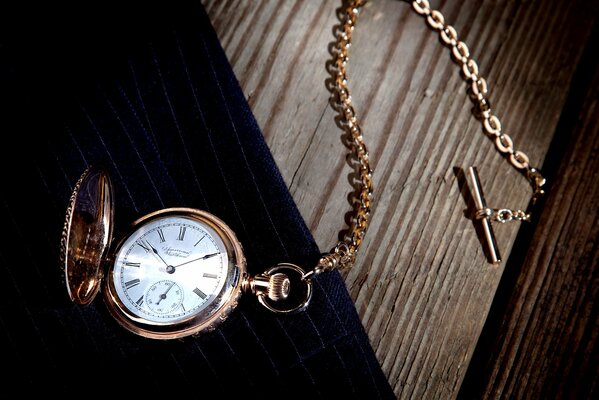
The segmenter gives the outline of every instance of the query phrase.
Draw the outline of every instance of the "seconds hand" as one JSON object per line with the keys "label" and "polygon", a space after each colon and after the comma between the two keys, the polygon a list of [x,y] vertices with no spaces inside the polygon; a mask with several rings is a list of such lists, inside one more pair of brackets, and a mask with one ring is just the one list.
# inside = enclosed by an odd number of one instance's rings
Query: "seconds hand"
{"label": "seconds hand", "polygon": [[159,296],[160,298],[156,303],[158,306],[160,302],[164,299],[166,299],[167,295],[167,294],[175,284],[175,282],[171,282],[173,283],[168,287],[166,291]]}

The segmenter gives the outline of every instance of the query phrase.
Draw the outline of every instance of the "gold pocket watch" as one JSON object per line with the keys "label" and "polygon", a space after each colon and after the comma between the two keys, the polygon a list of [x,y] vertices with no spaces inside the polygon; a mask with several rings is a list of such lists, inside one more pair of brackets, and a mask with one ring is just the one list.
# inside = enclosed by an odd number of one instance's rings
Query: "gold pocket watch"
{"label": "gold pocket watch", "polygon": [[[312,284],[301,268],[292,264],[280,264],[254,277],[248,275],[242,246],[231,229],[219,218],[204,211],[191,208],[169,208],[156,211],[137,219],[120,239],[113,239],[113,190],[108,174],[99,168],[88,168],[77,182],[70,200],[61,243],[61,262],[64,267],[67,290],[72,302],[83,305],[89,304],[101,290],[104,301],[111,315],[126,329],[142,336],[159,339],[173,339],[212,330],[234,310],[243,291],[254,293],[262,304],[272,311],[287,313],[306,308],[312,294]],[[285,305],[291,287],[290,274],[294,274],[303,285],[303,300],[293,306]]]}

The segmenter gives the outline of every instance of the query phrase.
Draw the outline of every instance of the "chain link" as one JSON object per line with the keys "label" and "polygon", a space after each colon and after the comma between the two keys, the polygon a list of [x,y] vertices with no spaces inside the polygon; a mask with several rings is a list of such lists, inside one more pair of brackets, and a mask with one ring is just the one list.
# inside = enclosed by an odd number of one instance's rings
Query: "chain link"
{"label": "chain link", "polygon": [[502,223],[509,222],[515,220],[523,222],[529,222],[531,217],[530,213],[520,210],[503,209],[499,209],[483,208],[485,209],[478,210],[476,214],[477,219],[489,218],[493,221]]}
{"label": "chain link", "polygon": [[459,40],[456,30],[450,25],[445,23],[443,15],[437,10],[432,9],[428,0],[415,0],[411,2],[414,11],[425,18],[428,25],[439,33],[442,40],[451,50],[454,60],[460,65],[465,79],[470,85],[470,93],[481,117],[484,130],[494,141],[497,150],[508,158],[510,164],[528,179],[533,189],[533,202],[544,194],[543,187],[545,180],[538,170],[530,165],[528,156],[523,152],[515,149],[511,138],[503,132],[499,118],[493,113],[488,95],[488,86],[486,81],[480,74],[478,64],[471,56],[468,47],[464,42]]}
{"label": "chain link", "polygon": [[[372,170],[370,166],[368,153],[349,90],[346,67],[349,59],[348,54],[359,11],[367,0],[352,0],[345,2],[340,24],[336,30],[336,41],[332,49],[333,59],[330,68],[333,78],[332,90],[334,107],[338,111],[340,123],[348,135],[348,146],[357,163],[358,181],[353,203],[353,213],[350,218],[348,230],[343,239],[331,252],[322,256],[315,268],[304,275],[304,279],[308,279],[314,275],[327,271],[351,267],[355,261],[356,255],[368,227],[373,188],[372,183]],[[545,179],[538,170],[530,165],[528,156],[523,152],[515,149],[511,137],[504,132],[500,120],[492,110],[488,95],[488,86],[486,80],[481,76],[477,62],[472,58],[467,45],[459,39],[456,29],[445,22],[445,18],[440,11],[432,9],[428,0],[414,0],[411,5],[415,12],[424,17],[430,28],[438,32],[443,43],[450,48],[453,58],[460,66],[464,78],[469,85],[469,93],[482,120],[483,129],[494,141],[496,149],[507,158],[511,165],[526,176],[533,188],[533,202],[544,193],[542,188],[545,183]],[[482,209],[476,215],[480,218],[489,217],[493,220],[502,223],[514,220],[530,221],[530,213],[521,210],[499,209]]]}
{"label": "chain link", "polygon": [[347,134],[347,143],[352,155],[356,162],[355,166],[357,174],[356,189],[353,198],[353,211],[348,222],[349,226],[341,242],[337,244],[331,252],[322,256],[317,265],[306,277],[323,272],[335,269],[344,269],[350,267],[355,261],[356,253],[362,242],[369,223],[373,187],[372,182],[372,170],[370,166],[368,152],[353,104],[349,89],[346,67],[348,62],[348,53],[359,10],[365,1],[356,0],[347,2],[343,11],[342,22],[336,29],[336,41],[332,51],[334,58],[329,69],[333,76],[333,83],[332,87],[334,108],[338,111],[340,122]]}

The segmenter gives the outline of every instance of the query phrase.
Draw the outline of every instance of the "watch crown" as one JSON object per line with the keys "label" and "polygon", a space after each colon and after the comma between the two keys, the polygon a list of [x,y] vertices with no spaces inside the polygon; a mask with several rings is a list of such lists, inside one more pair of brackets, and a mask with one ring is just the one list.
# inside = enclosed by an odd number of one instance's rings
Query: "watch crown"
{"label": "watch crown", "polygon": [[276,301],[284,300],[288,297],[290,289],[290,281],[288,277],[283,273],[275,273],[269,278],[268,296],[271,300]]}

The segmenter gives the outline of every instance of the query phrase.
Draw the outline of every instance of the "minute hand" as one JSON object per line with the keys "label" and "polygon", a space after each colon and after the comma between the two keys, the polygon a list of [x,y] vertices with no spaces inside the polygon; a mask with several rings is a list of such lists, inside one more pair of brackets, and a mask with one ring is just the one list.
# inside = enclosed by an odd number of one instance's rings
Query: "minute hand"
{"label": "minute hand", "polygon": [[188,261],[185,262],[175,266],[173,266],[173,268],[177,268],[184,265],[191,263],[196,261],[203,260],[216,256],[222,254],[218,252],[216,253],[214,253],[208,254],[196,259]]}

